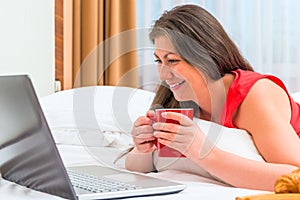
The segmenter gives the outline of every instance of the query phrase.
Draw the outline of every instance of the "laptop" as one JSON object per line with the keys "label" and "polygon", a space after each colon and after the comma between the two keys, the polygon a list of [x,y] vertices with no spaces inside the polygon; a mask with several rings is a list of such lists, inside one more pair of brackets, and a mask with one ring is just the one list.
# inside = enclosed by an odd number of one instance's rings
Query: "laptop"
{"label": "laptop", "polygon": [[12,75],[10,76],[0,76],[0,172],[3,178],[32,189],[69,199],[105,199],[167,194],[180,192],[185,189],[185,185],[178,183],[147,176],[142,174],[96,165],[91,165],[65,168],[40,105],[32,83],[28,75]]}

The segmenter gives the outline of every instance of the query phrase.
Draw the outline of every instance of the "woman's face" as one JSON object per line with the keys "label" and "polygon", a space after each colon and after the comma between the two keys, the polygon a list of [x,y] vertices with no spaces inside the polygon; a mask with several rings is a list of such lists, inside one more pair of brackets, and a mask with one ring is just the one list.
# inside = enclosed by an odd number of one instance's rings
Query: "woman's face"
{"label": "woman's face", "polygon": [[197,102],[201,92],[206,85],[204,77],[202,73],[194,67],[192,66],[184,60],[177,54],[175,49],[171,43],[169,39],[163,36],[160,36],[154,39],[155,49],[154,56],[156,61],[158,65],[158,71],[160,80],[164,81],[168,84],[176,99],[176,100],[181,101],[193,100],[193,101]]}

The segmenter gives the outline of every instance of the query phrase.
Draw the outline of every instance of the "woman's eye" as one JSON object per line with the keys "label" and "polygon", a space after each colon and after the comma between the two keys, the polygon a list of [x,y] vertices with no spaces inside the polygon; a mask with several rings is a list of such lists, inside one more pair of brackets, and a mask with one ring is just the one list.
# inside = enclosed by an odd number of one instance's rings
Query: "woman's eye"
{"label": "woman's eye", "polygon": [[162,61],[158,59],[157,59],[155,60],[153,61],[160,64]]}
{"label": "woman's eye", "polygon": [[175,59],[171,59],[167,61],[172,64],[173,64],[179,61],[180,60]]}
{"label": "woman's eye", "polygon": [[[166,61],[171,64],[174,64],[180,61],[177,59],[170,59]],[[162,60],[158,59],[157,59],[153,61],[159,64],[163,63],[162,62]]]}

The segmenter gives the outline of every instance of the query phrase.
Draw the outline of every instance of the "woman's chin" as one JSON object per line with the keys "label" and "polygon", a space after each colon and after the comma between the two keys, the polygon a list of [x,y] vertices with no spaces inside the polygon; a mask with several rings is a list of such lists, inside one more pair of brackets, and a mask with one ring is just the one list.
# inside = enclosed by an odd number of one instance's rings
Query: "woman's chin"
{"label": "woman's chin", "polygon": [[185,95],[184,95],[173,93],[175,99],[180,102],[187,101],[194,101],[194,99],[192,98],[190,98]]}
{"label": "woman's chin", "polygon": [[186,101],[186,97],[185,99],[183,96],[175,94],[176,93],[172,93],[174,94],[174,98],[178,101]]}

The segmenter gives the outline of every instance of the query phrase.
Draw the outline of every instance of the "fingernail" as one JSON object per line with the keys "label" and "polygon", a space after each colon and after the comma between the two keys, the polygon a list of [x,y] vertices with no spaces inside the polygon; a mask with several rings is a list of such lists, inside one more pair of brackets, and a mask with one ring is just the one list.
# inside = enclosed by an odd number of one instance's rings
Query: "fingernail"
{"label": "fingernail", "polygon": [[153,123],[152,128],[153,126],[154,130],[157,125],[156,124],[158,123]]}

